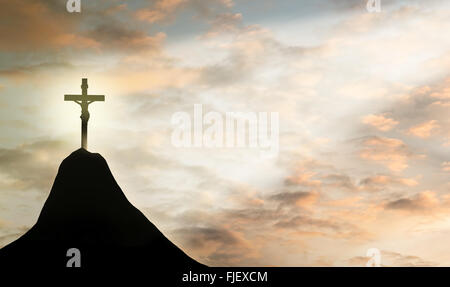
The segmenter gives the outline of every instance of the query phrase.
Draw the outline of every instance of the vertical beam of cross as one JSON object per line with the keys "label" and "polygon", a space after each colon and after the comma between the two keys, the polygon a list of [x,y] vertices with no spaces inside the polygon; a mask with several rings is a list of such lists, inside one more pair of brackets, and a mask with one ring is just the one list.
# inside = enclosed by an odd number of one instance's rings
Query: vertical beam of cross
{"label": "vertical beam of cross", "polygon": [[82,111],[80,117],[82,122],[81,129],[81,147],[87,150],[87,141],[88,127],[88,123],[90,116],[88,109],[88,105],[96,101],[105,101],[105,95],[88,95],[87,88],[88,90],[88,79],[83,77],[81,87],[82,91],[82,95],[77,95],[69,94],[64,96],[64,101],[73,101],[81,106]]}

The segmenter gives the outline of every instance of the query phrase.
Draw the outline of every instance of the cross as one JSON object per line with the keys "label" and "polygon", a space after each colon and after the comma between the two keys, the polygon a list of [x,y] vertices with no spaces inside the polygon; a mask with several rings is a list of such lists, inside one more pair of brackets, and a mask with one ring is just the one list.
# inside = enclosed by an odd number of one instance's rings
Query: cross
{"label": "cross", "polygon": [[87,130],[88,122],[90,115],[88,109],[88,105],[96,101],[105,101],[105,95],[87,95],[88,83],[88,79],[83,77],[81,86],[82,90],[82,95],[74,95],[70,94],[68,95],[64,95],[64,101],[73,101],[81,106],[82,112],[80,117],[82,121],[82,135],[81,144],[82,148],[87,149]]}

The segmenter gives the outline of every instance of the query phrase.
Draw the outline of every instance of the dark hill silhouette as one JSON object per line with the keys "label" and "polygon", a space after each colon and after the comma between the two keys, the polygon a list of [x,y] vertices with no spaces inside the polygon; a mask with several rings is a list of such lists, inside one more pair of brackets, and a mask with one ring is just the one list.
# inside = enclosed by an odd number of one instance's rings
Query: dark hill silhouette
{"label": "dark hill silhouette", "polygon": [[79,149],[73,153],[62,162],[49,196],[44,205],[37,222],[29,231],[17,240],[0,250],[0,265],[9,267],[32,268],[66,268],[66,263],[70,258],[65,255],[69,248],[78,248],[81,252],[81,269],[107,269],[111,268],[156,270],[166,268],[187,270],[204,267],[189,257],[171,242],[137,209],[129,202],[116,182],[104,158],[99,154],[91,153],[83,149]]}

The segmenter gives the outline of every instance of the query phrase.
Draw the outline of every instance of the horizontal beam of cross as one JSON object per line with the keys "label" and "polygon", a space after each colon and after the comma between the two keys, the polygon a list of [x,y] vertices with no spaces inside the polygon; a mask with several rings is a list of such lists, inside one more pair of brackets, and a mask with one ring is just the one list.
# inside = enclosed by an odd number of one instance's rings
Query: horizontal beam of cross
{"label": "horizontal beam of cross", "polygon": [[85,95],[87,96],[79,95],[74,95],[68,94],[70,95],[65,95],[64,98],[65,101],[105,101],[105,96],[103,95]]}

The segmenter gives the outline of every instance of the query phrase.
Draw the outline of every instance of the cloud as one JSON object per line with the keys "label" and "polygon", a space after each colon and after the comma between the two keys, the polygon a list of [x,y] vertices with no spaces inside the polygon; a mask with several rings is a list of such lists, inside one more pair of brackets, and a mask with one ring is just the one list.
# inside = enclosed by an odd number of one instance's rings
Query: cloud
{"label": "cloud", "polygon": [[408,159],[412,157],[412,155],[403,141],[399,139],[383,137],[378,137],[374,136],[368,138],[363,141],[364,148],[360,151],[361,158],[381,163],[388,167],[391,171],[402,171],[408,167]]}
{"label": "cloud", "polygon": [[298,215],[291,217],[286,216],[276,221],[273,226],[280,232],[293,232],[298,235],[299,238],[318,237],[340,239],[354,241],[368,240],[371,236],[368,232],[362,229],[350,222],[329,216],[315,216],[303,214],[304,215]]}
{"label": "cloud", "polygon": [[50,61],[36,63],[30,62],[27,64],[22,65],[16,64],[12,66],[0,69],[0,75],[2,76],[14,78],[20,78],[26,76],[34,75],[42,72],[50,70],[55,71],[65,71],[69,70],[75,67],[70,62],[62,61],[55,60],[55,61],[50,60]]}
{"label": "cloud", "polygon": [[446,172],[450,172],[450,162],[443,162],[442,165],[442,170]]}
{"label": "cloud", "polygon": [[350,191],[356,191],[358,188],[353,182],[352,178],[350,176],[343,174],[329,174],[321,177],[321,181],[323,185],[329,188],[339,188]]}
{"label": "cloud", "polygon": [[[287,45],[277,40],[271,31],[258,25],[240,25],[239,15],[228,14],[225,16],[219,16],[216,23],[220,26],[215,28],[212,26],[211,30],[204,35],[204,37],[212,47],[223,53],[225,58],[216,63],[206,65],[201,68],[200,84],[205,85],[209,88],[215,88],[238,87],[241,89],[248,89],[254,85],[258,85],[261,80],[261,85],[266,85],[270,82],[274,81],[279,84],[282,81],[295,81],[294,76],[289,73],[289,78],[282,77],[285,75],[271,74],[281,62],[287,70],[303,56],[317,52],[321,49],[320,48],[297,45]],[[320,75],[310,75],[305,79],[301,79],[305,84],[310,86],[309,82],[317,83],[317,78],[320,79]],[[257,99],[257,93],[252,97]]]}
{"label": "cloud", "polygon": [[221,35],[229,33],[237,33],[242,27],[242,14],[238,13],[223,13],[216,16],[211,22],[211,28],[204,37],[212,37]]}
{"label": "cloud", "polygon": [[428,121],[412,127],[408,130],[408,134],[425,139],[426,138],[430,137],[432,135],[432,131],[438,128],[439,128],[439,126],[436,120],[432,120]]}
{"label": "cloud", "polygon": [[283,220],[276,223],[275,226],[281,228],[291,228],[306,227],[310,231],[318,228],[321,229],[330,229],[334,231],[338,231],[340,228],[340,226],[333,222],[326,220],[318,219],[314,219],[309,217],[301,216],[297,216],[288,220]]}
{"label": "cloud", "polygon": [[58,162],[63,159],[64,152],[67,152],[67,147],[65,142],[59,141],[49,140],[47,141],[39,141],[21,145],[12,149],[0,148],[0,174],[3,179],[0,183],[3,188],[25,191],[31,189],[36,189],[42,192],[47,192],[50,188],[57,171]]}
{"label": "cloud", "polygon": [[230,228],[217,227],[213,227],[188,227],[176,229],[174,232],[182,241],[185,246],[199,254],[200,261],[213,266],[229,266],[238,264],[248,257],[255,257],[256,248],[244,239],[242,235],[237,232],[231,231]]}
{"label": "cloud", "polygon": [[[66,10],[65,1],[19,0],[15,2],[0,0],[1,9],[0,14],[0,37],[9,40],[0,42],[0,53],[2,64],[0,75],[16,80],[28,79],[32,77],[40,76],[45,72],[56,74],[102,72],[110,69],[114,70],[120,64],[122,58],[140,54],[141,64],[143,58],[148,59],[155,54],[161,53],[166,34],[158,31],[158,27],[151,30],[145,25],[139,24],[128,11],[128,7],[124,6],[113,1],[98,1],[83,3],[83,12],[70,14]],[[110,63],[105,65],[101,64],[106,62]]]}
{"label": "cloud", "polygon": [[64,1],[39,1],[19,0],[15,2],[0,0],[1,7],[0,18],[2,22],[0,30],[0,37],[10,39],[0,44],[0,51],[27,51],[31,49],[38,52],[47,52],[51,50],[59,54],[64,51],[68,54],[80,53],[86,50],[93,51],[106,51],[150,49],[158,48],[164,34],[159,32],[153,36],[149,35],[147,29],[132,24],[133,19],[126,14],[116,17],[114,14],[125,9],[124,3],[120,4],[112,3],[90,3],[83,13],[68,14]]}
{"label": "cloud", "polygon": [[411,212],[434,212],[436,208],[438,208],[440,203],[438,198],[435,192],[426,191],[415,195],[411,197],[402,198],[388,202],[385,206],[386,209],[397,210],[401,210]]}
{"label": "cloud", "polygon": [[285,179],[285,184],[288,186],[294,185],[299,186],[304,186],[311,187],[318,186],[322,185],[320,180],[315,178],[316,177],[317,173],[308,169],[304,167],[301,166],[297,168],[296,169],[293,175],[289,176]]}
{"label": "cloud", "polygon": [[431,90],[430,88],[430,97],[433,98],[441,100],[450,100],[450,78],[448,78],[442,82],[443,83],[439,85]]}
{"label": "cloud", "polygon": [[361,180],[359,184],[363,189],[371,191],[378,191],[383,190],[392,186],[409,187],[413,187],[419,185],[419,182],[417,178],[406,178],[398,177],[390,175],[379,174],[372,176],[366,177]]}
{"label": "cloud", "polygon": [[318,197],[318,193],[314,192],[308,192],[298,191],[296,192],[281,192],[273,195],[269,197],[269,199],[278,202],[280,207],[289,206],[296,205],[294,206],[304,207],[312,205],[316,202]]}
{"label": "cloud", "polygon": [[198,248],[202,246],[211,242],[219,242],[220,244],[231,245],[237,244],[240,240],[232,232],[227,229],[223,229],[208,227],[194,227],[190,228],[182,228],[175,230],[176,233],[180,233],[182,236],[186,238],[185,243],[190,247],[194,248]]}
{"label": "cloud", "polygon": [[389,118],[384,114],[380,115],[368,115],[363,118],[363,123],[374,127],[381,131],[388,131],[394,128],[398,123],[399,122],[394,120],[390,118]]}
{"label": "cloud", "polygon": [[1,0],[0,4],[2,8],[0,11],[0,37],[9,40],[0,42],[0,50],[5,51],[14,51],[33,48],[37,50],[51,46],[61,46],[61,39],[67,36],[67,31],[71,29],[74,23],[64,13],[57,13],[53,6],[43,1],[29,1],[25,0],[11,1]]}
{"label": "cloud", "polygon": [[167,36],[164,33],[160,32],[153,36],[150,36],[145,32],[141,30],[131,29],[123,23],[118,23],[112,22],[108,23],[102,24],[87,32],[90,39],[95,39],[99,43],[97,47],[108,50],[116,49],[120,51],[143,51],[141,50],[150,51],[159,51],[163,42]]}
{"label": "cloud", "polygon": [[115,5],[117,6],[112,6],[108,9],[105,12],[105,14],[109,15],[118,13],[124,11],[128,9],[128,7],[127,3],[122,3],[120,4]]}
{"label": "cloud", "polygon": [[146,8],[136,11],[136,15],[137,19],[151,23],[159,22],[166,19],[167,17],[172,16],[173,12],[183,4],[187,2],[187,0],[159,0],[154,4],[152,8]]}
{"label": "cloud", "polygon": [[136,19],[150,23],[163,23],[173,19],[179,11],[186,10],[194,11],[198,17],[205,18],[210,18],[214,15],[218,14],[220,10],[232,8],[233,4],[232,0],[212,0],[207,2],[199,0],[157,0],[149,7],[138,9],[134,14]]}

